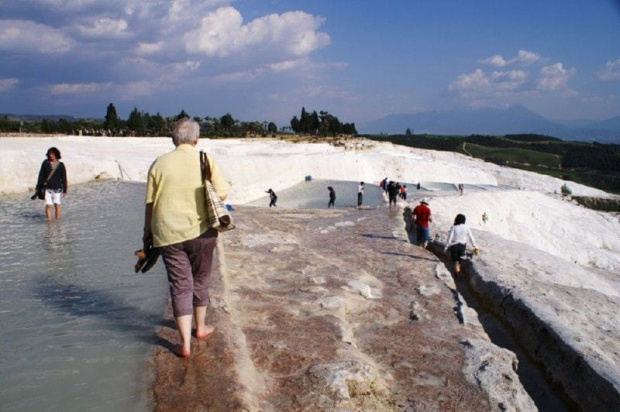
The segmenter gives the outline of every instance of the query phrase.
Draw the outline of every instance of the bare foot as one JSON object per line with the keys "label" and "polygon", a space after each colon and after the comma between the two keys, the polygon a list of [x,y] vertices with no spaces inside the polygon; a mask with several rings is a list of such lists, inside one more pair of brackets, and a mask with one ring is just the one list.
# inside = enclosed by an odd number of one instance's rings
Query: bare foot
{"label": "bare foot", "polygon": [[191,351],[192,350],[183,348],[184,347],[180,345],[176,347],[173,352],[179,357],[184,358],[189,358],[191,355]]}
{"label": "bare foot", "polygon": [[211,325],[205,325],[201,328],[201,330],[196,329],[195,337],[200,340],[203,340],[210,336],[214,331],[214,327]]}

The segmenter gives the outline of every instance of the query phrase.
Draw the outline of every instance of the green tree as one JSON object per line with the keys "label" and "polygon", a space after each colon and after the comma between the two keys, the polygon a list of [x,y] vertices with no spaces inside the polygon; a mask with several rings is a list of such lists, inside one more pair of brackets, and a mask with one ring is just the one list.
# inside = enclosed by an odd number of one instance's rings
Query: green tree
{"label": "green tree", "polygon": [[320,111],[318,115],[315,110],[311,115],[306,111],[305,107],[302,107],[300,120],[295,116],[290,122],[292,130],[296,133],[301,133],[324,136],[336,136],[339,134],[348,134],[350,135],[357,134],[354,124],[342,124],[337,117],[325,111]]}
{"label": "green tree", "polygon": [[207,136],[214,136],[218,134],[220,129],[220,122],[218,118],[216,117],[205,116],[204,121],[204,131]]}
{"label": "green tree", "polygon": [[103,128],[112,131],[113,134],[116,134],[120,128],[120,120],[118,117],[116,109],[114,105],[111,102],[107,107],[106,113],[105,120],[103,124]]}
{"label": "green tree", "polygon": [[346,135],[356,135],[357,133],[357,131],[354,123],[345,123],[342,127],[342,133]]}
{"label": "green tree", "polygon": [[272,136],[276,134],[277,132],[277,125],[273,122],[269,122],[267,128],[268,134],[269,132]]}
{"label": "green tree", "polygon": [[300,133],[301,131],[300,127],[300,123],[299,119],[295,116],[291,119],[290,123],[291,129],[296,133]]}
{"label": "green tree", "polygon": [[0,131],[5,132],[19,132],[20,130],[20,121],[14,120],[9,119],[9,117],[5,115],[1,120],[0,118]]}
{"label": "green tree", "polygon": [[128,118],[127,123],[127,127],[135,134],[133,135],[144,136],[145,134],[145,123],[143,115],[135,106]]}
{"label": "green tree", "polygon": [[233,130],[233,128],[236,122],[230,113],[227,113],[227,114],[221,117],[220,120],[220,124],[223,130],[230,134]]}
{"label": "green tree", "polygon": [[150,121],[148,127],[151,132],[153,136],[166,136],[170,135],[170,129],[165,119],[158,113],[155,115],[150,117]]}

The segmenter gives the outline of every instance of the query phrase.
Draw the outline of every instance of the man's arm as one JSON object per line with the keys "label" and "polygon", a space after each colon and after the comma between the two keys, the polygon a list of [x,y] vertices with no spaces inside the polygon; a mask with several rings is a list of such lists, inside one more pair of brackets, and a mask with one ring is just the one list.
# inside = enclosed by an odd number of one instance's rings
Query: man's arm
{"label": "man's arm", "polygon": [[152,245],[153,240],[152,237],[151,223],[152,217],[153,207],[153,203],[147,203],[145,206],[145,210],[144,229],[142,238],[145,249]]}

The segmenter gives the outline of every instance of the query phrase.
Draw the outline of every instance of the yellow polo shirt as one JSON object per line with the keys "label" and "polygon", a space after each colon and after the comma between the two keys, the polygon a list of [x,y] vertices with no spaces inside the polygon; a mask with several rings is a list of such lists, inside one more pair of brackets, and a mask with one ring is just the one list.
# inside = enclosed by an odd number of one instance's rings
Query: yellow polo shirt
{"label": "yellow polo shirt", "polygon": [[[157,158],[149,169],[146,196],[146,204],[153,203],[151,226],[153,237],[153,246],[158,247],[165,246],[197,238],[207,230],[204,189],[202,183],[200,160],[199,152],[192,145],[183,144],[178,146],[172,151]],[[230,185],[225,181],[218,165],[210,155],[207,156],[211,167],[211,181],[219,197],[227,195]]]}

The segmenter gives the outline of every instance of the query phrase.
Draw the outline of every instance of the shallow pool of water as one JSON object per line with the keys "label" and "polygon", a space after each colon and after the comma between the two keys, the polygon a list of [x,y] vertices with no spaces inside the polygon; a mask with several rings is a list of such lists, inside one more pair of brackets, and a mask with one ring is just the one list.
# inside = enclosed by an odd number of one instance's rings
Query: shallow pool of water
{"label": "shallow pool of water", "polygon": [[31,201],[28,194],[4,196],[0,199],[0,338],[0,410],[74,411],[149,410],[149,391],[151,383],[150,351],[156,342],[155,331],[162,323],[167,300],[167,283],[161,262],[146,274],[134,274],[133,267],[135,260],[133,252],[141,247],[145,186],[141,184],[106,182],[71,187],[70,196],[64,200],[62,221],[45,221],[43,201]]}
{"label": "shallow pool of water", "polygon": [[[318,180],[314,179],[309,181],[304,181],[291,187],[276,192],[278,197],[277,206],[284,208],[315,209],[327,208],[329,200],[329,195],[328,186],[332,186],[336,193],[335,208],[353,208],[357,206],[357,193],[359,182],[323,180]],[[375,207],[385,203],[381,188],[377,185],[365,184],[365,188],[363,202],[363,207]],[[268,195],[266,193],[264,197],[246,204],[252,206],[268,206],[270,202]]]}

